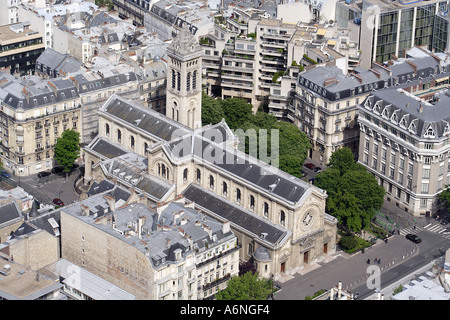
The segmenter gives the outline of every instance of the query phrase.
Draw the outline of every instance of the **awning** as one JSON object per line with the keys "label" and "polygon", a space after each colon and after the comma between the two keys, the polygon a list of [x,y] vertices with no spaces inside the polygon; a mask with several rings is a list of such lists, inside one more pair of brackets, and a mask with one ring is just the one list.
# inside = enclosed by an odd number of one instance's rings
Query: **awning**
{"label": "awning", "polygon": [[334,40],[328,40],[327,45],[331,45],[332,46],[336,45],[337,42]]}

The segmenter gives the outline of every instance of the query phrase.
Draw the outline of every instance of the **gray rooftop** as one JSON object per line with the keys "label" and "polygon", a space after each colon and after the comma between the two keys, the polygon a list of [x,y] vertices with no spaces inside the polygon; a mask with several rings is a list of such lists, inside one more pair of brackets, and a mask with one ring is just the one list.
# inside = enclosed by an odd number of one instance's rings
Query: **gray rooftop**
{"label": "gray rooftop", "polygon": [[288,238],[286,237],[290,234],[288,230],[276,225],[252,212],[246,210],[222,197],[218,196],[211,192],[195,184],[191,184],[183,193],[185,198],[194,202],[199,209],[206,210],[221,217],[223,220],[230,221],[237,226],[245,229],[252,233],[257,237],[261,237],[261,235],[266,234],[264,240],[273,245],[279,245]]}
{"label": "gray rooftop", "polygon": [[[223,233],[222,223],[184,204],[184,198],[179,202],[173,202],[152,208],[146,205],[138,203],[126,203],[120,202],[120,207],[116,199],[115,212],[111,212],[108,201],[108,195],[98,194],[80,202],[65,207],[61,210],[133,246],[148,256],[153,265],[156,269],[168,263],[176,261],[175,252],[180,251],[183,258],[192,253],[194,248],[200,252],[234,237],[232,232]],[[97,219],[113,216],[114,230],[109,223],[105,224],[94,223]]]}

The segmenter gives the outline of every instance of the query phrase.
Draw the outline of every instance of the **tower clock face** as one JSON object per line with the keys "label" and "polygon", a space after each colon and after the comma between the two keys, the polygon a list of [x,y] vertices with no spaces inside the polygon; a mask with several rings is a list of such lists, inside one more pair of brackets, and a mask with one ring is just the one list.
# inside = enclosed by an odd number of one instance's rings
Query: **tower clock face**
{"label": "tower clock face", "polygon": [[305,214],[302,220],[302,223],[304,227],[308,227],[312,225],[314,221],[314,217],[313,213],[309,212]]}

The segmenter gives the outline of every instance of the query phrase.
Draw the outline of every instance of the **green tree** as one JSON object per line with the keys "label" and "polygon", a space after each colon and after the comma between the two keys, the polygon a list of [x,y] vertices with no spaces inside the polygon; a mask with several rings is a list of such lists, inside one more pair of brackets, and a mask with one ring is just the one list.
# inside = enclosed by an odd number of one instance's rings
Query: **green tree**
{"label": "green tree", "polygon": [[253,273],[249,271],[243,275],[234,277],[230,279],[228,283],[227,288],[219,292],[215,296],[217,300],[263,300],[267,299],[272,292],[272,284],[271,279],[259,278],[258,273]]}
{"label": "green tree", "polygon": [[350,149],[346,148],[342,148],[334,152],[331,157],[327,169],[317,175],[315,179],[315,185],[327,191],[328,195],[326,202],[326,211],[337,218],[339,222],[347,227],[352,231],[357,232],[369,225],[371,220],[375,214],[376,210],[380,209],[383,203],[385,191],[383,187],[379,186],[375,178],[360,164],[356,163]]}
{"label": "green tree", "polygon": [[221,100],[221,104],[225,117],[226,121],[228,125],[231,129],[237,129],[242,128],[243,124],[251,120],[252,114],[252,105],[245,100],[238,98],[231,98],[229,99]]}
{"label": "green tree", "polygon": [[210,96],[203,92],[202,93],[202,125],[215,124],[220,122],[225,117],[224,113],[222,109],[220,100],[218,100]]}
{"label": "green tree", "polygon": [[448,209],[450,209],[450,185],[446,185],[444,190],[438,195],[438,199],[443,202],[444,206]]}
{"label": "green tree", "polygon": [[61,137],[57,138],[57,141],[55,145],[55,158],[58,164],[63,167],[63,172],[65,172],[67,178],[67,175],[71,170],[75,161],[79,156],[80,151],[80,147],[79,138],[80,134],[76,131],[70,129],[64,131]]}

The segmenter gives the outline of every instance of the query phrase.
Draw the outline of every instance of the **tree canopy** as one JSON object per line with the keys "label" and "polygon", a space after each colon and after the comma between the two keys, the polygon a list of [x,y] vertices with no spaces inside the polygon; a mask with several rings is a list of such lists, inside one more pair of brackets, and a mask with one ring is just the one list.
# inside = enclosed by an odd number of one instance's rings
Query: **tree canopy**
{"label": "tree canopy", "polygon": [[225,116],[221,106],[220,101],[202,92],[202,125],[215,124],[221,121]]}
{"label": "tree canopy", "polygon": [[80,134],[76,131],[70,129],[64,131],[61,137],[57,138],[57,141],[55,145],[55,158],[58,164],[63,167],[63,172],[68,173],[70,172],[73,166],[75,161],[79,156],[80,149],[79,138]]}
{"label": "tree canopy", "polygon": [[217,293],[215,296],[217,300],[263,300],[267,299],[272,292],[272,281],[269,279],[259,278],[258,273],[253,273],[249,271],[243,275],[234,277],[230,279],[228,283],[227,288]]}
{"label": "tree canopy", "polygon": [[315,179],[315,185],[327,191],[328,195],[326,203],[326,208],[327,212],[336,217],[340,223],[346,226],[353,231],[358,232],[369,224],[375,213],[383,205],[385,191],[383,187],[379,186],[374,176],[365,170],[363,165],[356,163],[350,148],[340,148],[333,153],[330,159],[327,169],[317,175]]}
{"label": "tree canopy", "polygon": [[[301,178],[301,169],[311,146],[308,138],[298,127],[293,124],[286,122],[278,121],[274,116],[263,111],[259,111],[254,114],[252,111],[252,105],[240,98],[234,98],[222,100],[213,98],[203,93],[202,104],[202,121],[203,125],[210,124],[215,124],[219,122],[224,118],[231,129],[238,133],[240,128],[244,133],[251,129],[255,130],[257,138],[256,145],[248,137],[240,138],[245,140],[245,152],[256,156],[262,161],[266,161],[284,171],[297,177]],[[272,129],[275,129],[278,134],[278,144],[272,145]],[[263,139],[266,139],[267,152],[261,147]],[[278,155],[277,161],[273,160]]]}

